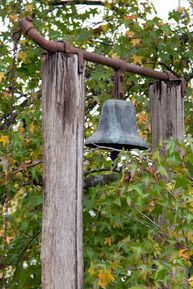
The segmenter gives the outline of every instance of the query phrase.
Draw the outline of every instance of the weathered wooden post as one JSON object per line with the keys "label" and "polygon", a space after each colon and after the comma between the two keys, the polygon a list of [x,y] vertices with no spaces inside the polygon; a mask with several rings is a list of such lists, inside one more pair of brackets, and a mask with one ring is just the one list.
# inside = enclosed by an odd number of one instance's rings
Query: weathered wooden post
{"label": "weathered wooden post", "polygon": [[[152,84],[149,89],[150,102],[151,112],[151,120],[152,142],[152,150],[154,150],[159,142],[172,138],[174,139],[183,140],[184,136],[184,92],[185,94],[184,80],[178,80],[162,81],[157,81]],[[168,221],[164,213],[160,217],[158,222],[161,227],[163,225],[168,226]],[[166,285],[168,286],[162,285],[161,289],[171,289],[171,284]],[[161,153],[165,153],[163,145],[163,150],[161,150]],[[185,278],[187,273],[185,270],[184,274]],[[166,183],[168,178],[165,178]],[[169,275],[173,273],[168,272]]]}
{"label": "weathered wooden post", "polygon": [[82,188],[83,172],[82,168],[84,105],[83,86],[84,80],[84,76],[78,72],[78,56],[74,54],[55,53],[53,54],[48,54],[43,64],[42,72],[43,84],[43,131],[44,153],[44,192],[42,246],[41,250],[42,270],[42,289],[81,289],[83,281],[82,230]]}
{"label": "weathered wooden post", "polygon": [[151,117],[152,139],[152,148],[154,151],[156,146],[160,141],[169,139],[171,137],[175,139],[183,140],[184,136],[184,94],[182,82],[181,80],[172,80],[168,81],[157,81],[152,84],[149,89],[149,93],[151,106]]}

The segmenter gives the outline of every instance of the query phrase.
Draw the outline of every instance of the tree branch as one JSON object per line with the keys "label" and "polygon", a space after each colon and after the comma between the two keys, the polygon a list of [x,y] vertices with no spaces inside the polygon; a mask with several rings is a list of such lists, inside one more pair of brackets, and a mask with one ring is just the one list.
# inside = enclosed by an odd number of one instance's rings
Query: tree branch
{"label": "tree branch", "polygon": [[89,188],[89,187],[93,187],[99,185],[109,184],[110,183],[118,180],[119,178],[119,174],[117,173],[114,173],[110,174],[102,174],[104,175],[99,174],[95,176],[89,177],[87,177],[84,181],[84,188],[85,190]]}
{"label": "tree branch", "polygon": [[133,210],[134,209],[142,216],[155,226],[159,229],[162,234],[163,235],[167,238],[169,238],[169,235],[162,230],[160,226],[146,215],[136,208],[137,207],[132,206]]}
{"label": "tree branch", "polygon": [[106,2],[102,1],[97,0],[99,1],[85,0],[76,0],[70,1],[72,0],[67,0],[65,1],[56,1],[51,3],[51,5],[55,6],[68,5],[73,5],[71,4],[78,5],[100,5],[104,6],[106,4],[104,3]]}
{"label": "tree branch", "polygon": [[[120,173],[118,172],[113,172],[115,173],[107,174],[98,174],[94,176],[84,178],[84,189],[88,189],[89,187],[93,187],[99,185],[103,185],[108,184],[115,181],[119,179],[120,175]],[[30,164],[20,166],[15,170],[9,173],[11,175],[15,174],[23,170],[25,170],[40,164],[42,163],[42,160],[38,160]],[[43,186],[43,181],[42,176],[40,176],[38,181],[33,180],[33,184],[36,185]],[[97,172],[102,171],[109,171],[110,169],[111,168],[105,169],[95,170],[88,172],[85,173],[85,175],[89,175],[88,174]],[[31,182],[27,182],[22,184],[24,186],[32,184]]]}
{"label": "tree branch", "polygon": [[98,150],[99,149],[103,149],[109,151],[121,152],[121,149],[115,149],[117,148],[103,146],[101,145],[93,144],[93,147],[95,148],[90,148],[84,152],[89,152]]}
{"label": "tree branch", "polygon": [[138,222],[144,226],[148,228],[150,228],[150,226],[138,219],[129,215],[130,214],[123,214],[133,220]]}
{"label": "tree branch", "polygon": [[[9,129],[9,128],[13,123],[18,115],[18,111],[17,110],[13,113],[10,113],[10,112],[3,117],[0,118],[0,122],[2,122],[4,123],[0,125],[0,130],[4,130]],[[27,107],[28,105],[28,101],[27,99],[23,101],[19,106],[21,108]]]}
{"label": "tree branch", "polygon": [[38,161],[25,165],[20,166],[18,169],[14,170],[9,173],[11,175],[19,172],[23,170],[27,169],[31,167],[33,167],[37,165],[42,163],[43,161],[42,160],[38,160]]}
{"label": "tree branch", "polygon": [[[142,216],[156,227],[159,229],[159,233],[167,239],[167,240],[170,239],[169,235],[161,229],[161,227],[155,222],[146,215],[136,208],[137,207],[132,206],[133,210],[134,209]],[[176,240],[176,247],[180,249],[186,249],[182,242]]]}
{"label": "tree branch", "polygon": [[24,247],[20,254],[18,258],[15,267],[16,265],[16,269],[15,271],[12,279],[7,285],[5,288],[9,288],[14,281],[16,276],[16,274],[18,270],[18,266],[22,258],[27,250],[32,244],[34,242],[41,232],[41,230],[39,230],[27,243]]}
{"label": "tree branch", "polygon": [[158,62],[158,65],[160,65],[165,68],[178,78],[180,78],[180,75],[179,75],[172,70],[171,67],[162,62]]}
{"label": "tree branch", "polygon": [[185,72],[184,75],[185,80],[188,82],[193,78],[193,69],[188,73]]}
{"label": "tree branch", "polygon": [[84,173],[84,176],[86,176],[90,174],[95,173],[106,171],[111,171],[111,167],[107,168],[106,168],[91,170]]}

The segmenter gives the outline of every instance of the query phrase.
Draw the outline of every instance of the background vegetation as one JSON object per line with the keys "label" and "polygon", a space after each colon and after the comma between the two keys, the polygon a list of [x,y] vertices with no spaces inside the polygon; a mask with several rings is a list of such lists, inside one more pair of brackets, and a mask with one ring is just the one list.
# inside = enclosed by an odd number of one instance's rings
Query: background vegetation
{"label": "background vegetation", "polygon": [[[112,57],[119,57],[129,62],[152,68],[171,71],[180,78],[184,76],[187,81],[187,91],[185,99],[185,112],[186,140],[181,143],[172,140],[166,143],[167,151],[165,157],[160,157],[159,148],[153,155],[151,151],[135,154],[122,151],[117,159],[112,163],[107,152],[100,150],[85,150],[84,166],[85,176],[84,207],[84,240],[85,288],[145,289],[150,288],[158,289],[162,288],[181,289],[193,286],[192,258],[193,254],[193,233],[192,229],[193,211],[193,198],[192,181],[193,177],[192,106],[192,94],[190,82],[193,76],[192,63],[192,39],[190,10],[180,7],[169,14],[169,21],[165,22],[157,16],[155,10],[150,1],[124,0],[114,0],[113,3],[98,1],[100,5],[77,5],[78,1],[64,1],[63,4],[46,0],[21,0],[15,1],[2,0],[0,4],[0,21],[5,25],[0,35],[0,212],[0,287],[14,289],[40,289],[40,253],[42,206],[42,165],[41,90],[40,60],[43,51],[23,35],[17,43],[16,66],[13,61],[14,45],[10,33],[18,30],[17,22],[19,18],[28,15],[33,17],[35,25],[41,34],[55,40],[68,40],[71,44]],[[113,71],[103,66],[87,63],[86,70],[86,103],[85,136],[91,135],[97,125],[102,104],[106,99],[111,97],[113,85],[112,79]],[[151,80],[127,73],[124,80],[125,98],[135,103],[141,135],[151,144],[148,90]],[[99,175],[103,175],[117,175],[113,182],[90,187],[89,181]]]}

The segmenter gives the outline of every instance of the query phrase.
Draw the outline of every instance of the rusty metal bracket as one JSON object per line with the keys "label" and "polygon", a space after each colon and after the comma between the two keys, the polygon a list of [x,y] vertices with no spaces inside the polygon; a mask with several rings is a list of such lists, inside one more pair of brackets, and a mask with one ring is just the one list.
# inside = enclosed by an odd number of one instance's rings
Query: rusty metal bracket
{"label": "rusty metal bracket", "polygon": [[124,77],[124,72],[122,70],[118,69],[119,70],[115,70],[113,80],[114,78],[114,82],[113,97],[116,99],[122,99],[124,94],[124,93],[123,89],[122,84]]}
{"label": "rusty metal bracket", "polygon": [[181,80],[181,91],[183,98],[185,96],[186,92],[186,81],[183,77]]}
{"label": "rusty metal bracket", "polygon": [[84,71],[84,57],[82,52],[79,52],[77,53],[78,57],[78,70],[79,74],[82,74]]}
{"label": "rusty metal bracket", "polygon": [[169,82],[171,80],[176,80],[176,76],[170,71],[166,70],[168,71],[164,71],[167,75],[168,77]]}
{"label": "rusty metal bracket", "polygon": [[21,24],[20,28],[23,32],[26,36],[27,35],[29,31],[30,30],[34,28],[35,30],[33,23],[32,24],[33,20],[30,16],[28,16],[24,19],[26,19],[26,21],[21,21],[20,25]]}
{"label": "rusty metal bracket", "polygon": [[63,43],[64,51],[64,52],[69,53],[71,52],[71,47],[69,43],[63,40],[58,40],[57,42]]}
{"label": "rusty metal bracket", "polygon": [[66,53],[72,53],[77,54],[78,58],[78,73],[81,74],[83,73],[84,69],[84,56],[82,51],[74,51],[69,44],[70,43],[65,42],[67,41],[62,40],[58,40],[57,42],[62,43],[64,48],[63,52],[64,51]]}

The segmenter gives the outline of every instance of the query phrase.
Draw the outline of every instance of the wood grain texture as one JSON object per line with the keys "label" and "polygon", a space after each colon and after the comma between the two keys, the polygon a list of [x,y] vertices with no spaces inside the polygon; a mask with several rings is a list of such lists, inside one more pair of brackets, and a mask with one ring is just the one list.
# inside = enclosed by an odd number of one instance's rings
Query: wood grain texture
{"label": "wood grain texture", "polygon": [[[181,140],[183,140],[184,136],[184,99],[182,93],[181,80],[173,80],[171,81],[157,81],[152,84],[149,89],[150,102],[151,108],[151,120],[152,142],[152,148],[154,151],[158,143],[164,140],[171,138]],[[164,210],[160,216],[159,215],[158,223],[160,227],[166,227],[171,229],[171,232],[173,229],[169,223]],[[171,284],[169,280],[167,285],[161,285],[161,289],[171,289]],[[165,147],[164,144],[159,152],[163,155],[165,154]],[[168,183],[169,181],[167,177],[162,177],[165,183]],[[185,280],[187,273],[184,269],[184,280]],[[172,272],[169,271],[168,274],[174,277]],[[167,263],[167,257],[166,260]]]}
{"label": "wood grain texture", "polygon": [[83,288],[82,223],[82,197],[83,175],[82,163],[83,147],[84,96],[84,87],[83,89],[84,77],[83,75],[78,74],[78,62],[77,55],[70,55],[59,53],[49,55],[44,62],[42,69],[43,87],[43,137],[44,159],[43,163],[44,167],[44,192],[43,215],[42,242],[41,254],[42,270],[42,289],[81,289]]}
{"label": "wood grain texture", "polygon": [[150,102],[151,110],[151,120],[152,142],[152,149],[155,150],[156,146],[160,141],[165,140],[172,138],[182,140],[184,137],[184,100],[182,95],[181,80],[173,80],[171,81],[157,81],[152,84],[149,89]]}

